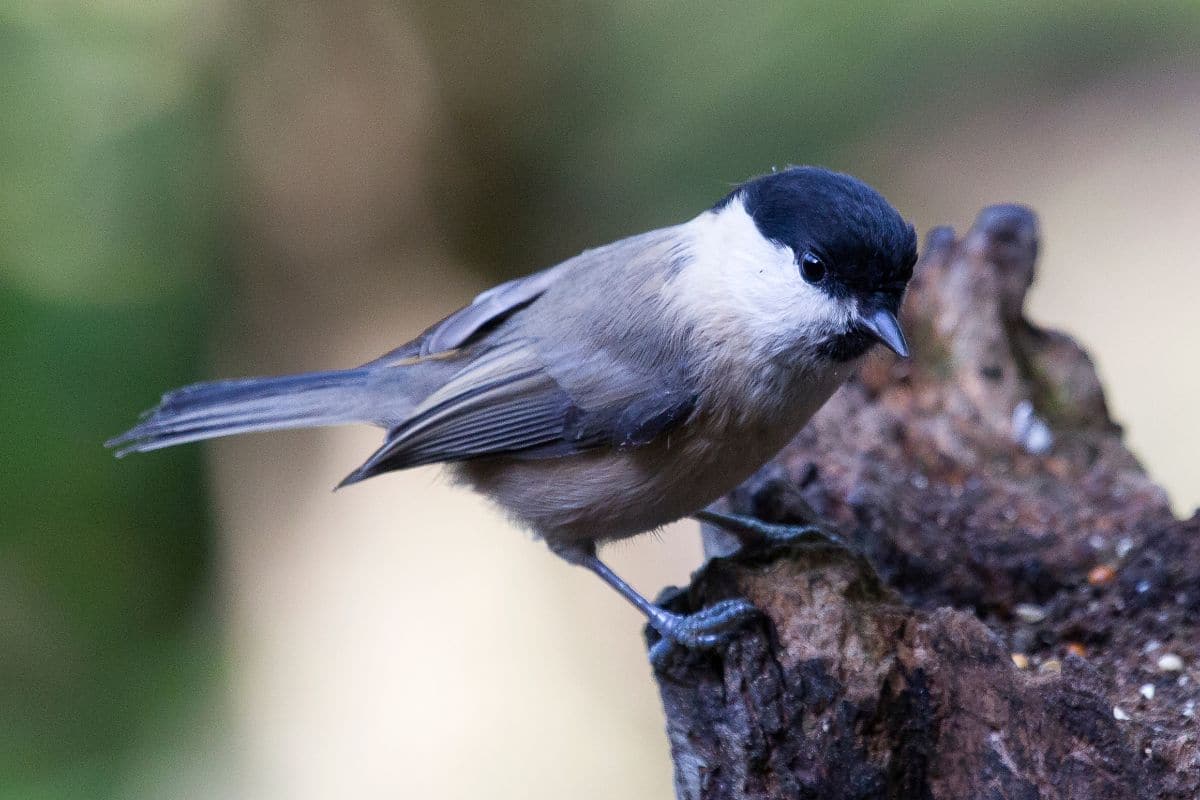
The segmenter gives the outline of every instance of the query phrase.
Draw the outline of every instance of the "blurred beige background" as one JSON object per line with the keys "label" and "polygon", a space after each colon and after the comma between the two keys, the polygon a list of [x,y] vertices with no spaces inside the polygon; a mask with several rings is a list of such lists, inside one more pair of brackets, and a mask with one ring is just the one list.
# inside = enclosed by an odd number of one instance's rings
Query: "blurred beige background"
{"label": "blurred beige background", "polygon": [[[13,485],[0,588],[14,622],[0,621],[0,634],[22,660],[0,682],[26,717],[0,749],[0,766],[28,762],[0,796],[242,798],[670,797],[672,772],[636,613],[592,576],[565,566],[472,495],[448,487],[434,468],[384,476],[335,494],[329,490],[376,447],[377,431],[349,429],[250,436],[205,446],[202,465],[183,452],[113,463],[89,450],[173,382],[349,366],[389,350],[497,280],[545,266],[593,245],[698,213],[737,181],[779,162],[822,162],[869,179],[919,225],[966,227],[983,204],[1028,202],[1043,219],[1043,256],[1029,311],[1038,323],[1075,333],[1092,351],[1134,447],[1187,515],[1200,501],[1191,461],[1200,439],[1191,411],[1200,376],[1191,366],[1200,337],[1193,229],[1200,214],[1200,65],[1193,56],[1200,11],[1187,2],[1144,11],[1118,3],[1055,7],[769,4],[739,8],[658,3],[277,2],[172,3],[55,7],[18,3],[0,17],[0,32],[61,94],[19,84],[24,134],[4,140],[20,191],[4,208],[19,222],[1,252],[5,290],[63,328],[62,306],[102,315],[70,329],[80,364],[117,364],[87,375],[91,393],[54,383],[20,398],[20,410],[60,406],[68,394],[110,408],[73,437],[84,444],[55,456],[102,487],[73,495],[51,479]],[[684,579],[701,558],[694,525],[682,524],[607,552],[613,566],[647,594]],[[34,154],[90,152],[76,171],[89,190],[59,207],[57,172]],[[90,605],[128,622],[82,642]],[[52,430],[57,423],[0,405],[13,429]],[[179,590],[151,616],[141,587],[174,581]],[[154,179],[111,178],[124,162],[158,164]],[[29,454],[30,475],[50,457],[24,440],[10,451]],[[31,321],[9,338],[56,341]],[[113,652],[103,681],[88,671],[96,652]],[[128,592],[126,605],[98,601],[109,584]],[[44,482],[48,499],[21,506]],[[62,358],[30,355],[17,368]],[[63,124],[48,108],[76,109]],[[66,736],[72,708],[84,720]],[[40,707],[60,696],[61,715]]]}

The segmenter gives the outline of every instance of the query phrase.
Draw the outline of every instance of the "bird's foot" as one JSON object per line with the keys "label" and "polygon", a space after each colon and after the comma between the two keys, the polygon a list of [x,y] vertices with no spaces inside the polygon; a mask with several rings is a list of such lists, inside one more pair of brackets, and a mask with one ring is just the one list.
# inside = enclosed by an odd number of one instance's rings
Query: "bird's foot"
{"label": "bird's foot", "polygon": [[735,536],[743,546],[760,546],[776,544],[830,545],[851,550],[855,549],[845,539],[823,526],[814,524],[802,525],[790,525],[769,523],[754,517],[733,514],[706,508],[693,516],[703,523],[711,524]]}
{"label": "bird's foot", "polygon": [[658,603],[652,603],[622,579],[596,555],[593,543],[575,543],[551,542],[550,545],[556,554],[572,563],[589,569],[643,613],[660,638],[651,648],[650,658],[656,669],[660,668],[667,653],[676,645],[689,649],[705,649],[719,647],[742,624],[760,613],[750,602],[740,599],[725,600],[690,614],[682,614],[667,610],[664,606],[679,596],[680,590],[669,590],[660,595]]}
{"label": "bird's foot", "polygon": [[680,614],[656,607],[657,612],[649,616],[649,623],[661,637],[650,649],[650,661],[657,670],[663,667],[671,650],[678,646],[693,650],[711,649],[716,648],[727,642],[734,632],[749,620],[760,615],[758,609],[746,600],[730,598],[690,614]]}

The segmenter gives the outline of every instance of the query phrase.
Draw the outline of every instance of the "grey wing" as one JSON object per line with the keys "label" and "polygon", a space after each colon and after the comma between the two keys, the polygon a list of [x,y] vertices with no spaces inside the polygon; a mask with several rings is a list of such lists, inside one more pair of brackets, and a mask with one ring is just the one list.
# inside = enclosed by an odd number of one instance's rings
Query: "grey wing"
{"label": "grey wing", "polygon": [[383,366],[406,360],[433,357],[453,352],[482,338],[496,326],[537,299],[556,281],[563,271],[565,263],[496,286],[481,293],[468,305],[454,312],[429,328],[413,340],[371,362],[367,366]]}
{"label": "grey wing", "polygon": [[[677,240],[665,235],[666,229],[632,237],[584,252],[555,266],[496,286],[481,293],[468,305],[452,313],[409,342],[364,366],[386,366],[415,359],[440,358],[488,338],[520,311],[529,307],[558,284],[563,277],[571,273],[578,277],[594,273],[604,275],[615,269],[627,268],[642,269],[650,262],[674,263],[680,256],[674,250]],[[581,297],[576,302],[593,302],[593,297]]]}
{"label": "grey wing", "polygon": [[560,267],[554,267],[494,287],[478,295],[470,305],[452,314],[428,332],[422,342],[421,355],[427,355],[461,347],[493,325],[536,300],[551,286],[561,273]]}
{"label": "grey wing", "polygon": [[528,342],[518,341],[502,342],[476,357],[469,366],[422,402],[402,424],[393,429],[384,445],[340,485],[348,485],[387,471],[432,463],[458,461],[487,456],[505,455],[522,458],[553,458],[602,447],[634,447],[644,445],[685,421],[694,407],[696,397],[664,386],[647,386],[629,402],[606,408],[589,409],[575,399],[540,365],[536,351]]}
{"label": "grey wing", "polygon": [[[554,458],[602,447],[638,447],[648,443],[686,421],[698,400],[681,373],[663,368],[679,358],[649,349],[636,320],[653,318],[661,273],[656,267],[675,259],[676,240],[658,230],[584,253],[555,267],[491,289],[408,344],[372,363],[386,365],[431,360],[465,363],[392,429],[384,445],[343,482],[344,486],[387,471],[425,464],[500,455],[522,458]],[[594,276],[608,285],[615,270],[628,270],[639,277],[623,284],[637,288],[625,301],[593,306],[598,289],[587,284]],[[602,369],[588,369],[596,352],[605,352]]]}

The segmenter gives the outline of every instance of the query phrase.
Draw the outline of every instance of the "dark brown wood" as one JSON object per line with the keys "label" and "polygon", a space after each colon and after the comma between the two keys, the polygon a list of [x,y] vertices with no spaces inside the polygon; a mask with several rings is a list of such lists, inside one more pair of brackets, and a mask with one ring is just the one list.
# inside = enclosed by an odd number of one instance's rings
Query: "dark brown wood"
{"label": "dark brown wood", "polygon": [[1200,519],[1175,520],[1164,492],[1146,476],[1108,415],[1101,384],[1086,353],[1067,336],[1035,327],[1021,313],[1033,277],[1038,239],[1036,218],[1022,206],[987,208],[961,241],[945,228],[931,233],[906,303],[904,320],[915,356],[905,363],[877,355],[777,460],[726,500],[733,510],[777,522],[798,522],[811,505],[862,553],[823,546],[786,546],[712,559],[670,603],[687,612],[728,597],[749,597],[765,614],[720,652],[673,651],[657,671],[681,798],[994,798],[1001,800],[1200,797],[1199,671]]}

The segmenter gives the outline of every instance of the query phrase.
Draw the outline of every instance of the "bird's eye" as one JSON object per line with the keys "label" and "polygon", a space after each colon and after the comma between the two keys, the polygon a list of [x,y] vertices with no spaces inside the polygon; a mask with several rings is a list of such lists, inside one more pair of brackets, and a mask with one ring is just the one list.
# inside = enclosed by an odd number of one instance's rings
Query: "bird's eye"
{"label": "bird's eye", "polygon": [[800,269],[802,276],[807,282],[815,284],[823,280],[827,271],[824,263],[821,258],[811,252],[806,252],[801,259]]}

